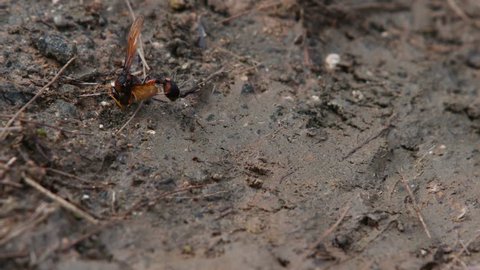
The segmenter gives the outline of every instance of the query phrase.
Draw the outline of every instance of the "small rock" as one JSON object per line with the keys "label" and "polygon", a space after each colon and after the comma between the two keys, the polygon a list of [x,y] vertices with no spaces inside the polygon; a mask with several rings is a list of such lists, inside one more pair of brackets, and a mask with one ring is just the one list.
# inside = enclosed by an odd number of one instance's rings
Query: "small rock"
{"label": "small rock", "polygon": [[263,185],[263,180],[256,178],[250,178],[250,177],[246,179],[247,185],[251,187],[252,188],[258,189],[262,187]]}
{"label": "small rock", "polygon": [[58,117],[65,118],[73,118],[77,116],[77,111],[76,107],[72,104],[60,99],[55,102],[52,107]]}
{"label": "small rock", "polygon": [[209,177],[209,175],[207,175],[205,171],[197,169],[192,168],[192,169],[187,171],[184,173],[185,177],[189,178],[191,182],[196,183],[201,183],[206,181]]}
{"label": "small rock", "polygon": [[76,54],[77,50],[76,45],[60,35],[54,34],[52,35],[44,35],[38,38],[35,43],[37,48],[40,52],[44,56],[53,58],[62,64],[64,64],[67,62]]}
{"label": "small rock", "polygon": [[64,28],[68,26],[69,26],[68,22],[63,15],[59,14],[57,16],[56,14],[53,18],[54,25],[59,28]]}
{"label": "small rock", "polygon": [[468,54],[466,61],[466,63],[469,67],[477,69],[480,69],[480,52],[478,51],[473,51]]}
{"label": "small rock", "polygon": [[474,104],[470,104],[466,109],[466,113],[469,118],[473,120],[480,118],[480,104],[476,103],[472,103]]}
{"label": "small rock", "polygon": [[73,94],[78,93],[78,87],[75,86],[70,84],[64,84],[60,86],[60,90],[62,93],[69,94]]}
{"label": "small rock", "polygon": [[287,74],[281,74],[278,79],[278,81],[282,82],[283,83],[288,83],[292,81],[293,80],[291,76]]}
{"label": "small rock", "polygon": [[352,242],[352,240],[349,236],[341,234],[337,235],[336,235],[334,239],[334,244],[338,246],[339,248],[344,249],[342,250],[348,249]]}
{"label": "small rock", "polygon": [[7,82],[3,83],[0,83],[0,105],[3,106],[7,105],[13,106],[18,105],[22,105],[29,101],[33,96],[33,94],[31,93],[26,92],[23,88],[21,88],[14,84]]}
{"label": "small rock", "polygon": [[364,95],[361,91],[357,90],[353,90],[352,93],[352,95],[355,101],[358,102],[364,99]]}
{"label": "small rock", "polygon": [[217,182],[221,181],[224,177],[222,174],[216,173],[211,176],[212,180],[215,180],[213,181]]}
{"label": "small rock", "polygon": [[169,4],[170,8],[171,8],[176,11],[180,11],[186,9],[188,5],[188,2],[185,0],[169,0]]}
{"label": "small rock", "polygon": [[264,230],[265,226],[264,222],[258,217],[255,216],[246,221],[245,227],[246,231],[253,234],[257,234],[262,232]]}
{"label": "small rock", "polygon": [[339,64],[341,59],[340,60],[340,55],[334,53],[327,55],[327,57],[325,58],[325,62],[327,69],[332,70],[334,70],[338,64]]}
{"label": "small rock", "polygon": [[241,92],[243,94],[253,94],[254,92],[254,88],[250,83],[247,83],[243,84]]}

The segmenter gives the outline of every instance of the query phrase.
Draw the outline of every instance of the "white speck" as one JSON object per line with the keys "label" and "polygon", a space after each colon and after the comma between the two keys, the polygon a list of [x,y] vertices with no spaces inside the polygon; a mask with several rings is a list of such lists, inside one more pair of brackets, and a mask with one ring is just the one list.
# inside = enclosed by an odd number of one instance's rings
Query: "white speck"
{"label": "white speck", "polygon": [[156,133],[156,131],[154,130],[148,130],[145,132],[151,135],[155,135]]}
{"label": "white speck", "polygon": [[115,82],[113,80],[111,83],[112,88],[113,87],[115,86]]}
{"label": "white speck", "polygon": [[364,99],[364,96],[362,92],[358,90],[353,90],[352,92],[352,96],[353,96],[355,100],[359,101]]}
{"label": "white speck", "polygon": [[327,55],[327,57],[325,58],[325,62],[328,69],[332,70],[336,68],[336,67],[340,61],[340,55],[334,53]]}
{"label": "white speck", "polygon": [[106,107],[110,105],[110,103],[106,101],[101,101],[100,105],[104,107]]}
{"label": "white speck", "polygon": [[163,44],[162,44],[158,42],[153,42],[152,45],[155,49],[159,49],[163,47]]}
{"label": "white speck", "polygon": [[288,96],[283,97],[284,100],[290,101],[294,101],[294,98],[293,97],[288,95]]}
{"label": "white speck", "polygon": [[428,154],[433,155],[434,152],[431,150],[428,152]]}
{"label": "white speck", "polygon": [[320,99],[320,97],[316,95],[312,95],[311,97],[313,101],[319,101]]}
{"label": "white speck", "polygon": [[249,125],[248,122],[247,122],[243,124],[243,127],[247,127]]}
{"label": "white speck", "polygon": [[245,75],[241,77],[240,76],[240,80],[244,81],[248,81],[248,76]]}
{"label": "white speck", "polygon": [[183,64],[181,68],[184,70],[188,68],[189,67],[189,63],[188,62],[184,64]]}
{"label": "white speck", "polygon": [[439,149],[443,149],[441,150],[446,149],[446,145],[443,145],[443,144],[439,146]]}
{"label": "white speck", "polygon": [[100,129],[103,129],[104,127],[103,123],[102,125],[101,123],[99,126]]}
{"label": "white speck", "polygon": [[82,196],[82,200],[87,200],[91,197],[87,194],[83,194]]}
{"label": "white speck", "polygon": [[381,35],[384,39],[385,38],[389,36],[389,33],[386,31],[385,31],[381,33]]}

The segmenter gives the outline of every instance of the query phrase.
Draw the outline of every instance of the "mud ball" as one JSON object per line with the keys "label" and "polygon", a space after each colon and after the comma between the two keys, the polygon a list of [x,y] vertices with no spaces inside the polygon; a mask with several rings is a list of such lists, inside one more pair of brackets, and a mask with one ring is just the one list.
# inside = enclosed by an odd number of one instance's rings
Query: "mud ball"
{"label": "mud ball", "polygon": [[341,234],[337,235],[336,235],[333,241],[334,245],[335,245],[344,250],[349,248],[352,242],[352,239],[348,236]]}
{"label": "mud ball", "polygon": [[241,94],[245,94],[244,95],[248,94],[252,94],[254,93],[254,89],[253,85],[249,83],[245,83],[245,85],[244,83],[241,90]]}

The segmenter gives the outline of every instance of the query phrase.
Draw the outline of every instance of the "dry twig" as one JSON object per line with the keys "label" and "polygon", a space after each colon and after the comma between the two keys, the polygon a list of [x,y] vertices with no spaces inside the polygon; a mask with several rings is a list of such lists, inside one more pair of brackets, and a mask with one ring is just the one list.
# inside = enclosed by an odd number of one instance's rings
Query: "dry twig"
{"label": "dry twig", "polygon": [[[31,99],[22,107],[15,113],[13,117],[9,120],[5,126],[5,128],[7,128],[13,124],[13,123],[23,111],[37,99],[43,92],[57,80],[64,71],[76,58],[76,56],[74,56],[62,67],[54,77],[54,78],[38,91],[36,95]],[[8,130],[3,130],[3,131],[0,135],[0,141],[4,140],[8,134]]]}
{"label": "dry twig", "polygon": [[[80,132],[76,130],[66,130],[57,126],[51,125],[44,123],[36,121],[30,120],[28,120],[24,118],[19,118],[17,117],[20,122],[29,123],[39,126],[43,126],[57,130],[62,132],[75,134],[82,135],[93,135],[95,134],[91,133]],[[10,115],[6,115],[0,114],[0,117],[11,117]]]}
{"label": "dry twig", "polygon": [[136,109],[132,115],[125,123],[115,134],[118,134],[125,129],[127,125],[131,122],[141,108],[143,104],[143,101],[141,101]]}
{"label": "dry twig", "polygon": [[[351,207],[351,203],[349,202],[342,212],[341,214],[335,223],[323,233],[319,239],[311,246],[310,250],[314,250],[317,246],[321,244],[325,238],[333,232],[335,231],[335,230],[340,224],[344,219]],[[313,254],[309,254],[310,257]]]}
{"label": "dry twig", "polygon": [[93,182],[82,178],[72,174],[59,170],[52,168],[47,168],[48,171],[64,176],[72,178],[77,180],[83,183],[83,184],[90,185],[94,188],[102,187],[106,187],[109,185],[105,183],[93,183]]}
{"label": "dry twig", "polygon": [[262,11],[270,9],[278,6],[283,4],[280,2],[274,1],[274,3],[271,3],[266,5],[260,6],[257,8],[248,9],[240,12],[225,19],[221,21],[221,24],[227,24],[236,19],[240,17],[248,14],[254,11],[254,10],[258,11]]}
{"label": "dry twig", "polygon": [[1,239],[0,240],[0,246],[4,245],[12,239],[20,235],[28,229],[33,227],[45,220],[50,214],[54,212],[55,208],[56,207],[52,207],[49,205],[44,203],[39,205],[35,211],[35,212],[30,218],[30,219],[23,223],[15,227],[16,228],[5,237]]}
{"label": "dry twig", "polygon": [[67,201],[61,197],[53,193],[47,189],[31,178],[26,175],[23,175],[23,180],[24,178],[25,183],[29,185],[41,193],[58,203],[62,207],[78,216],[83,218],[88,221],[94,224],[98,224],[99,222],[97,219],[88,213],[82,210],[78,207]]}
{"label": "dry twig", "polygon": [[455,1],[456,0],[447,0],[447,2],[451,9],[461,18],[465,21],[469,23],[471,22],[471,20],[466,14],[457,4]]}
{"label": "dry twig", "polygon": [[416,201],[413,193],[409,185],[408,181],[407,181],[402,173],[398,172],[398,173],[400,176],[402,182],[410,197],[412,201],[412,203],[418,218],[420,221],[429,239],[430,238],[431,239],[432,238],[427,226],[422,215],[419,207]]}
{"label": "dry twig", "polygon": [[372,141],[380,137],[381,136],[388,134],[393,127],[394,129],[394,125],[392,122],[396,119],[397,115],[398,114],[393,114],[388,120],[386,125],[378,131],[372,136],[357,146],[345,155],[341,160],[344,161],[366,145]]}

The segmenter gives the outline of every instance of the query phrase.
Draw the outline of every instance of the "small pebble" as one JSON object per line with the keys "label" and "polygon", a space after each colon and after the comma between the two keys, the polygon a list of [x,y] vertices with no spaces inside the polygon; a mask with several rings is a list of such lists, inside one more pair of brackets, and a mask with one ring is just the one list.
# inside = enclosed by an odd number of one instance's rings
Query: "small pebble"
{"label": "small pebble", "polygon": [[59,14],[57,16],[56,14],[53,18],[54,25],[60,28],[63,28],[68,26],[68,22],[63,15]]}
{"label": "small pebble", "polygon": [[254,92],[254,88],[250,83],[247,83],[243,84],[241,91],[242,94],[253,94]]}
{"label": "small pebble", "polygon": [[169,0],[169,5],[173,10],[178,11],[184,10],[187,6],[187,1],[185,0]]}
{"label": "small pebble", "polygon": [[325,59],[326,67],[331,70],[334,70],[336,67],[340,62],[340,55],[333,53],[328,55],[327,56]]}
{"label": "small pebble", "polygon": [[263,180],[256,178],[250,178],[250,177],[246,179],[247,185],[252,188],[258,189],[262,187],[263,185]]}
{"label": "small pebble", "polygon": [[100,129],[103,129],[104,127],[103,123],[102,125],[101,123],[99,126]]}
{"label": "small pebble", "polygon": [[56,60],[62,64],[66,63],[76,54],[77,50],[75,43],[74,43],[60,35],[55,34],[51,35],[43,35],[36,40],[36,46],[40,53],[45,56]]}
{"label": "small pebble", "polygon": [[472,68],[479,69],[480,69],[480,52],[476,51],[472,52],[470,52],[467,57],[466,62],[467,65]]}
{"label": "small pebble", "polygon": [[101,101],[100,105],[104,107],[106,107],[110,106],[110,103],[106,101]]}
{"label": "small pebble", "polygon": [[146,133],[151,135],[155,135],[156,133],[156,131],[154,130],[147,130]]}
{"label": "small pebble", "polygon": [[364,96],[362,92],[358,90],[353,90],[352,93],[352,95],[356,102],[357,100],[357,102],[363,100],[364,98]]}

